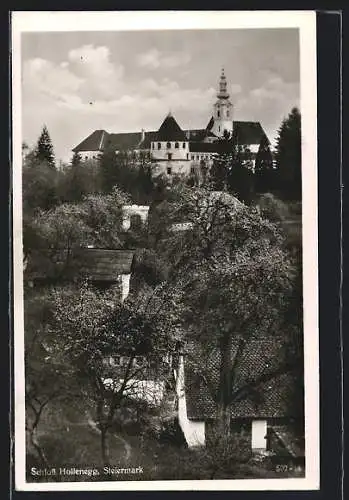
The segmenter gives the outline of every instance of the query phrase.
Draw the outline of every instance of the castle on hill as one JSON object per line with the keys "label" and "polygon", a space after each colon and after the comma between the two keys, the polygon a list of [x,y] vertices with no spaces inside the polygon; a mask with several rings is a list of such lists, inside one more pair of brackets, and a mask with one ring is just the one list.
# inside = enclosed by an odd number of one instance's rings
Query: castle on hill
{"label": "castle on hill", "polygon": [[78,153],[82,160],[96,160],[103,152],[112,151],[116,153],[128,151],[135,153],[148,153],[151,162],[153,175],[164,174],[168,176],[175,175],[189,175],[192,170],[204,162],[207,166],[211,165],[214,157],[221,152],[224,143],[223,138],[230,137],[231,143],[242,147],[249,155],[252,171],[254,168],[257,154],[262,148],[269,147],[270,142],[259,122],[243,121],[234,121],[233,116],[233,107],[227,88],[227,81],[223,68],[219,82],[219,87],[213,109],[213,113],[206,127],[202,129],[183,130],[171,113],[167,115],[157,131],[145,131],[125,133],[109,133],[104,130],[96,130],[73,149],[73,153]]}

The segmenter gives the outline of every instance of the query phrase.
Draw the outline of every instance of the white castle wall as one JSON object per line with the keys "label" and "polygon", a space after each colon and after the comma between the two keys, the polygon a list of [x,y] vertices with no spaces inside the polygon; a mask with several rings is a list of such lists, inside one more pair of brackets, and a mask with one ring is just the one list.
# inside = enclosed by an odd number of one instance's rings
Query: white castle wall
{"label": "white castle wall", "polygon": [[[169,154],[172,155],[172,160],[190,160],[189,146],[189,142],[185,141],[170,141],[166,142],[151,142],[151,158],[154,160],[169,160]],[[178,145],[178,147],[175,146]]]}

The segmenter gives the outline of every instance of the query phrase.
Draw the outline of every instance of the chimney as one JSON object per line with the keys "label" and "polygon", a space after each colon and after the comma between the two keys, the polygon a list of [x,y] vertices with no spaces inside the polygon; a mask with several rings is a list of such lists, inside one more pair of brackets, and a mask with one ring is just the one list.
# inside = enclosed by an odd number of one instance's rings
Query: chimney
{"label": "chimney", "polygon": [[141,141],[143,142],[145,139],[145,129],[142,128],[141,131]]}

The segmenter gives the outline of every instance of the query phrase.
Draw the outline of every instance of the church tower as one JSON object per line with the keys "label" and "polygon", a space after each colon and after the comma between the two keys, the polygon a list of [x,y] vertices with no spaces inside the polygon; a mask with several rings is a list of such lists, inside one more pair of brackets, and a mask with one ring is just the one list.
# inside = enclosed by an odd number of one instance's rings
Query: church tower
{"label": "church tower", "polygon": [[217,94],[217,100],[214,105],[213,116],[214,123],[211,129],[212,133],[219,137],[223,137],[225,129],[228,133],[232,133],[233,127],[233,106],[229,99],[229,94],[227,91],[227,82],[223,67],[221,74],[219,84],[219,90]]}

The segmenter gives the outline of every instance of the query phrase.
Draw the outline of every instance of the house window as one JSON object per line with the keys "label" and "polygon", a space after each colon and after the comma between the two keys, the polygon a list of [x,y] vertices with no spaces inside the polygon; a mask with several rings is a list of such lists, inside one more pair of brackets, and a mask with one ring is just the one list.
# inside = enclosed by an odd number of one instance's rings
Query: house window
{"label": "house window", "polygon": [[172,168],[171,167],[167,167],[167,174],[170,175],[172,174]]}
{"label": "house window", "polygon": [[183,150],[185,147],[185,143],[182,144]]}
{"label": "house window", "polygon": [[199,155],[197,155],[196,158],[196,160],[199,160]]}
{"label": "house window", "polygon": [[189,158],[189,153],[187,153],[187,161]]}
{"label": "house window", "polygon": [[179,148],[179,144],[177,141],[175,144],[175,148],[178,149]]}
{"label": "house window", "polygon": [[217,113],[218,119],[220,116],[220,111],[218,109]]}
{"label": "house window", "polygon": [[167,148],[170,149],[171,147],[171,143],[169,142],[167,142]]}
{"label": "house window", "polygon": [[172,160],[172,153],[168,153],[167,156],[168,156],[168,160]]}
{"label": "house window", "polygon": [[162,143],[158,142],[158,149],[161,149],[161,144]]}
{"label": "house window", "polygon": [[144,363],[144,357],[142,356],[136,356],[134,359],[134,366],[139,367],[143,365]]}
{"label": "house window", "polygon": [[219,125],[218,129],[219,133],[221,129]]}
{"label": "house window", "polygon": [[86,154],[85,156],[85,160],[88,160],[88,156]]}
{"label": "house window", "polygon": [[227,113],[227,117],[229,117],[229,111],[228,109],[226,115]]}

